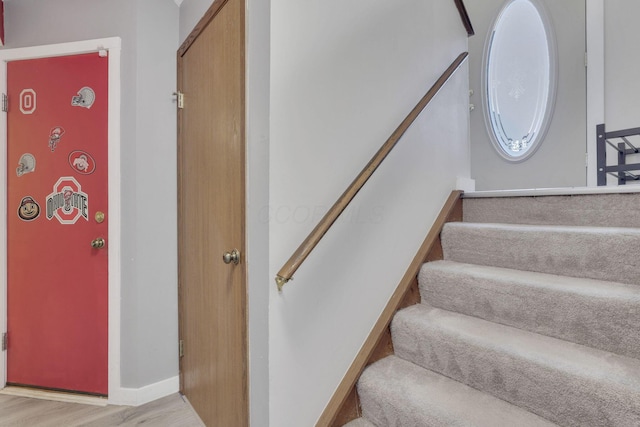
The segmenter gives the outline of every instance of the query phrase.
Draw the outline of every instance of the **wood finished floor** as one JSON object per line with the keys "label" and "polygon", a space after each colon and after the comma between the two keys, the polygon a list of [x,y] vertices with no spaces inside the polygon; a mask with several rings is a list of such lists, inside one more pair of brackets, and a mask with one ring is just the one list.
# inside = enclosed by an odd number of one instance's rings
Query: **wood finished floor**
{"label": "wood finished floor", "polygon": [[138,407],[118,406],[109,405],[104,407],[89,405],[51,401],[0,394],[0,427],[100,427],[123,426],[137,426],[141,425],[153,427],[203,427],[204,425],[194,411],[189,403],[179,394],[174,394]]}

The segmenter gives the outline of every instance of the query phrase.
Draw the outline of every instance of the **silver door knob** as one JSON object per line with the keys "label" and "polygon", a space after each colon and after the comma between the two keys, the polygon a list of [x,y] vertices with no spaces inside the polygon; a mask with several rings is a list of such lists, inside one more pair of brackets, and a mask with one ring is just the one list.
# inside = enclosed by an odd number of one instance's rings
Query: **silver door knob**
{"label": "silver door knob", "polygon": [[233,250],[229,252],[225,252],[222,257],[225,264],[229,264],[233,262],[233,263],[237,265],[239,263],[240,259],[240,253],[237,249],[233,249]]}

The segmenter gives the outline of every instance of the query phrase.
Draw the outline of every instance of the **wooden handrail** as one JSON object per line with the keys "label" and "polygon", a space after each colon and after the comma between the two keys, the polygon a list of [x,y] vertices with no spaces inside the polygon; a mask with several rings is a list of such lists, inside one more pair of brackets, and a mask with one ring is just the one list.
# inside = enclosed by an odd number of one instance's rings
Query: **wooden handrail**
{"label": "wooden handrail", "polygon": [[290,280],[299,267],[319,242],[325,234],[386,157],[409,127],[467,57],[469,53],[465,52],[458,56],[438,79],[382,146],[365,167],[338,199],[280,270],[275,279],[279,291]]}
{"label": "wooden handrail", "polygon": [[463,2],[463,0],[454,0],[455,3],[460,15],[463,24],[467,32],[468,36],[472,36],[475,34],[469,15]]}

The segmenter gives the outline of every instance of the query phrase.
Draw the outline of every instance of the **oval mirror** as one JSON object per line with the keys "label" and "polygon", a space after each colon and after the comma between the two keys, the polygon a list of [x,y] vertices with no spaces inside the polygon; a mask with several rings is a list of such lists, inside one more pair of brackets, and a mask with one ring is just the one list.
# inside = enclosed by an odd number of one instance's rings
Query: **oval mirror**
{"label": "oval mirror", "polygon": [[555,42],[551,24],[541,4],[534,0],[508,0],[500,11],[488,36],[485,50],[482,82],[483,88],[485,122],[491,139],[499,154],[504,158],[511,161],[522,161],[532,155],[543,140],[551,120],[555,98],[555,91],[557,76],[557,66]]}

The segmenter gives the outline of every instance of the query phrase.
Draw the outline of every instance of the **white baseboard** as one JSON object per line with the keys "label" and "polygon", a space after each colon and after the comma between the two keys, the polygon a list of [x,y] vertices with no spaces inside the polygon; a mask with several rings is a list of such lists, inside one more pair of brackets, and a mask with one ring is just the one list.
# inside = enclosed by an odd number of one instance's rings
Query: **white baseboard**
{"label": "white baseboard", "polygon": [[137,389],[131,388],[121,388],[114,390],[110,390],[108,404],[131,406],[139,406],[160,398],[179,392],[179,376],[175,376]]}

